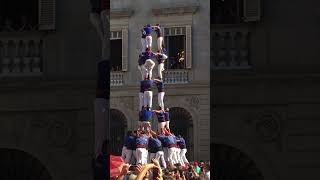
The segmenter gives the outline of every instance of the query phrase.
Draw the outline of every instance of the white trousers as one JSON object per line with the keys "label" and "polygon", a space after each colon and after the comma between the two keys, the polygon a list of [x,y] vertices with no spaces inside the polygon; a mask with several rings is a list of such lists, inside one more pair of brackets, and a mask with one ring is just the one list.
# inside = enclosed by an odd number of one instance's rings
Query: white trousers
{"label": "white trousers", "polygon": [[141,52],[145,52],[146,48],[146,39],[145,38],[141,38],[141,49],[142,47]]}
{"label": "white trousers", "polygon": [[132,157],[130,161],[130,164],[136,164],[136,158],[137,160],[136,156],[137,158],[136,154],[136,150],[133,150],[132,153]]}
{"label": "white trousers", "polygon": [[166,123],[167,122],[159,122],[158,125],[158,132],[161,132],[161,129],[165,127]]}
{"label": "white trousers", "polygon": [[127,148],[124,146],[123,146],[121,154],[122,159],[125,159],[126,155],[125,157],[125,152]]}
{"label": "white trousers", "polygon": [[168,148],[167,147],[163,147],[164,157],[166,162],[168,162]]}
{"label": "white trousers", "polygon": [[144,65],[139,66],[138,64],[138,68],[141,74],[141,79],[144,80],[147,75],[147,70]]}
{"label": "white trousers", "polygon": [[163,78],[162,71],[164,71],[164,64],[162,63],[161,62],[158,66],[158,75],[161,80]]}
{"label": "white trousers", "polygon": [[170,121],[166,121],[166,125],[165,126],[170,129],[169,125],[170,123]]}
{"label": "white trousers", "polygon": [[146,148],[137,148],[136,151],[136,158],[137,162],[135,163],[139,164],[143,164],[141,165],[147,164],[148,158],[148,152]]}
{"label": "white trousers", "polygon": [[189,163],[186,157],[187,149],[185,148],[183,149],[181,149],[180,156],[182,160],[184,163],[188,163],[189,165]]}
{"label": "white trousers", "polygon": [[139,111],[141,111],[143,106],[144,106],[144,93],[140,92],[139,93]]}
{"label": "white trousers", "polygon": [[144,91],[143,99],[144,103],[144,106],[147,106],[151,108],[152,106],[152,100],[153,92],[151,91]]}
{"label": "white trousers", "polygon": [[150,153],[149,160],[150,163],[153,158],[157,159],[162,167],[166,168],[167,167],[164,156],[164,152],[163,151],[159,151],[156,153]]}
{"label": "white trousers", "polygon": [[124,154],[125,158],[123,158],[126,163],[130,163],[132,157],[133,151],[129,149],[125,149]]}
{"label": "white trousers", "polygon": [[144,65],[145,69],[146,72],[145,77],[149,76],[150,79],[152,79],[152,71],[155,65],[154,61],[150,59],[147,59]]}
{"label": "white trousers", "polygon": [[157,39],[157,43],[158,49],[161,53],[162,51],[163,37],[158,37]]}
{"label": "white trousers", "polygon": [[174,164],[179,163],[179,162],[176,156],[176,148],[168,148],[168,161]]}
{"label": "white trousers", "polygon": [[158,105],[162,108],[160,109],[164,110],[164,98],[165,92],[158,92]]}
{"label": "white trousers", "polygon": [[150,35],[148,36],[146,36],[145,40],[146,38],[146,48],[148,48],[152,49],[152,36]]}
{"label": "white trousers", "polygon": [[184,166],[184,162],[182,160],[181,155],[180,157],[181,149],[179,148],[175,148],[176,156],[178,163],[179,163],[183,166]]}

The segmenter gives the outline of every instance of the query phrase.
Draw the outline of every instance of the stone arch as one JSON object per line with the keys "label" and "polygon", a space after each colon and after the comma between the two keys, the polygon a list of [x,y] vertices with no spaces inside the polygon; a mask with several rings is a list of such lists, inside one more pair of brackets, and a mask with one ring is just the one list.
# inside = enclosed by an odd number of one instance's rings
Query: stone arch
{"label": "stone arch", "polygon": [[50,174],[48,170],[42,163],[42,162],[27,152],[15,149],[4,148],[0,148],[0,160],[1,158],[0,165],[1,169],[0,173],[0,177],[3,179],[14,179],[25,180],[29,179],[38,180],[52,180],[52,176]]}
{"label": "stone arch", "polygon": [[170,110],[170,128],[173,133],[177,135],[181,135],[185,138],[188,152],[187,153],[187,158],[190,160],[194,160],[194,127],[192,115],[185,108],[179,107],[171,107]]}
{"label": "stone arch", "polygon": [[110,150],[111,154],[117,155],[121,155],[121,152],[125,135],[127,131],[128,127],[127,119],[123,112],[117,109],[110,109],[110,134],[111,138],[110,143]]}
{"label": "stone arch", "polygon": [[213,153],[213,167],[215,168],[214,179],[219,180],[263,180],[265,179],[261,171],[258,167],[255,161],[244,152],[237,148],[229,145],[221,144],[211,143],[211,148],[214,149]]}

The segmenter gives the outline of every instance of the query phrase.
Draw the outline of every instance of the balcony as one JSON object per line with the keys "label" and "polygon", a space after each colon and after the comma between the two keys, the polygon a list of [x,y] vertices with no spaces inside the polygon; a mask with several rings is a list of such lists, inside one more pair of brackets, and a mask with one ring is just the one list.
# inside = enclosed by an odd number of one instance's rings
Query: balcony
{"label": "balcony", "polygon": [[124,79],[123,81],[124,77],[123,79],[124,73],[121,71],[111,71],[110,78],[111,86],[123,86],[124,84]]}
{"label": "balcony", "polygon": [[215,70],[251,69],[252,65],[250,59],[250,30],[248,27],[239,25],[215,25],[211,27],[211,67]]}
{"label": "balcony", "polygon": [[178,70],[168,70],[164,71],[164,82],[167,84],[184,84],[189,82],[189,74],[188,70],[184,69]]}
{"label": "balcony", "polygon": [[38,76],[42,74],[42,42],[40,34],[34,33],[35,34],[25,33],[0,33],[0,76]]}

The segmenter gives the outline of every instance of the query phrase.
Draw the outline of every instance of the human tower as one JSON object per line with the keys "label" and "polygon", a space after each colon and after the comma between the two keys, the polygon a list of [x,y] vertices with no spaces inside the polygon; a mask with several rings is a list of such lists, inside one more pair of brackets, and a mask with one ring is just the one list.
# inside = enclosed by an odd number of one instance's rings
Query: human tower
{"label": "human tower", "polygon": [[[165,168],[169,165],[180,164],[183,166],[189,163],[186,157],[186,152],[187,152],[185,140],[181,135],[175,136],[173,132],[170,131],[170,127],[169,108],[165,108],[164,101],[163,102],[165,93],[162,73],[164,70],[164,61],[167,59],[166,50],[163,44],[163,38],[160,25],[159,23],[154,26],[147,24],[141,30],[141,51],[138,62],[138,68],[140,71],[142,80],[140,81],[139,102],[139,126],[137,130],[128,132],[122,151],[122,156],[125,162],[132,164],[141,164],[143,165],[150,162],[154,158],[159,160],[161,166]],[[152,89],[155,85],[158,91],[158,108],[153,110],[152,107],[152,101],[153,93]],[[152,33],[155,32],[157,36],[157,53],[152,52]],[[156,131],[151,130],[151,123],[153,116],[156,116],[158,120],[158,127]],[[152,79],[152,71],[155,66],[154,58],[158,63],[158,77]]]}

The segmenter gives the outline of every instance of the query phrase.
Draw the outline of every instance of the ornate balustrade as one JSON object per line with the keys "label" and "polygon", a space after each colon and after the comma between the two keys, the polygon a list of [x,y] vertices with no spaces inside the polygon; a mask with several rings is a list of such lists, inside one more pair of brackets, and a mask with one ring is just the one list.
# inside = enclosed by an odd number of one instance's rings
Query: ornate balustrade
{"label": "ornate balustrade", "polygon": [[35,34],[29,35],[31,34],[17,33],[0,33],[0,76],[15,76],[42,75],[42,42],[41,38],[39,34]]}
{"label": "ornate balustrade", "polygon": [[164,82],[167,84],[179,84],[188,83],[189,81],[189,74],[188,70],[183,69],[179,70],[181,69],[177,70],[168,70],[164,71]]}
{"label": "ornate balustrade", "polygon": [[211,64],[213,69],[251,69],[250,52],[250,31],[248,27],[236,25],[229,25],[225,26],[211,26]]}
{"label": "ornate balustrade", "polygon": [[123,72],[119,71],[111,71],[110,78],[111,86],[120,86],[124,85],[123,74],[124,76]]}

